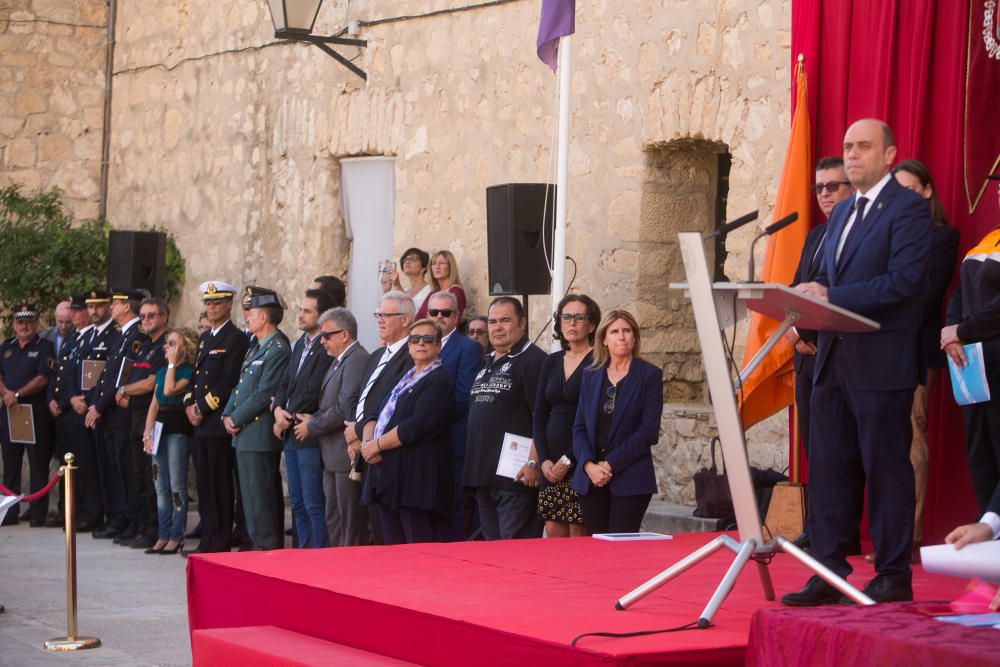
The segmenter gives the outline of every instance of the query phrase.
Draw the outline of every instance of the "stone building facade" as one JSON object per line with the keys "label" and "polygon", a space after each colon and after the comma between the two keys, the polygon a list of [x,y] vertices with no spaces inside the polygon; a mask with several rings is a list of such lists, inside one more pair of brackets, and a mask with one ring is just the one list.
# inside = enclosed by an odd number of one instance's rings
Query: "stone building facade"
{"label": "stone building facade", "polygon": [[76,218],[93,218],[98,216],[104,112],[107,4],[104,0],[5,0],[0,7],[0,187],[13,182],[20,183],[28,191],[56,186],[63,190],[66,205]]}
{"label": "stone building facade", "polygon": [[[539,0],[325,0],[316,23],[316,34],[332,34],[357,21],[368,48],[337,47],[368,74],[365,82],[313,46],[275,41],[266,1],[166,0],[119,5],[111,122],[109,220],[116,229],[148,224],[170,229],[187,261],[187,292],[178,307],[183,320],[199,310],[194,286],[211,277],[273,286],[287,296],[297,294],[317,272],[344,273],[350,246],[339,206],[339,161],[350,156],[385,155],[396,157],[395,239],[388,257],[411,245],[455,252],[473,311],[488,304],[485,188],[496,183],[553,181],[557,79],[535,56]],[[707,436],[714,430],[689,305],[666,285],[683,277],[676,232],[712,230],[719,220],[759,208],[764,223],[775,197],[789,125],[790,0],[576,0],[567,251],[579,268],[572,290],[589,293],[604,307],[632,308],[643,325],[645,356],[665,369],[664,433],[656,450],[666,499],[692,502],[691,472],[707,459]],[[754,465],[781,467],[783,428],[779,419],[754,428],[750,450]],[[711,258],[719,272],[741,278],[753,226],[731,235],[724,253]],[[532,333],[538,333],[549,312],[547,298],[531,298]]]}

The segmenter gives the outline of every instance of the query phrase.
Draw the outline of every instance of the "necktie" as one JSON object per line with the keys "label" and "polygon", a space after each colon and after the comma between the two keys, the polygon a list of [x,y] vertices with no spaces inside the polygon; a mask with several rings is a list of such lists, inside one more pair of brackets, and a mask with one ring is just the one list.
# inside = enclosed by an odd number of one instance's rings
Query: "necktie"
{"label": "necktie", "polygon": [[847,251],[852,239],[857,235],[862,223],[865,208],[869,200],[864,197],[859,197],[856,202],[856,214],[853,223],[841,248],[840,253],[837,258],[837,265],[840,266],[842,258]]}
{"label": "necktie", "polygon": [[365,401],[372,387],[379,377],[383,369],[392,357],[391,349],[387,347],[378,365],[375,369],[367,382],[359,399],[356,412],[356,420],[360,420],[364,414]]}

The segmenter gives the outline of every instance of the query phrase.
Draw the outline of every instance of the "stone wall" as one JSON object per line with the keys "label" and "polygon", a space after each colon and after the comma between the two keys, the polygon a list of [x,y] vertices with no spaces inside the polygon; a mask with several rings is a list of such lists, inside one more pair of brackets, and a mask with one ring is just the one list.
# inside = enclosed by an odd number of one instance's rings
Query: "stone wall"
{"label": "stone wall", "polygon": [[30,191],[58,186],[64,191],[64,202],[76,218],[92,218],[98,216],[101,153],[104,107],[107,7],[104,0],[5,0],[0,7],[0,187],[16,181]]}
{"label": "stone wall", "polygon": [[[189,322],[199,308],[194,289],[202,280],[219,277],[241,284],[258,281],[293,297],[317,272],[344,272],[349,244],[338,206],[338,159],[359,155],[396,156],[396,219],[393,254],[411,245],[455,252],[473,311],[487,305],[485,187],[498,183],[554,181],[555,77],[534,55],[540,2],[523,0],[467,11],[420,16],[473,4],[472,0],[326,0],[315,31],[327,35],[358,19],[369,48],[337,47],[369,73],[367,84],[312,46],[275,42],[265,2],[220,3],[209,0],[170,0],[158,3],[124,3],[120,10],[114,93],[110,214],[113,226],[126,228],[142,222],[171,229],[188,262],[188,285],[178,315]],[[592,294],[604,308],[633,308],[648,329],[646,353],[667,369],[667,399],[688,404],[681,411],[705,411],[703,380],[687,304],[665,284],[680,277],[675,237],[677,231],[709,229],[713,222],[715,156],[725,152],[733,159],[725,209],[729,218],[759,207],[763,226],[775,196],[789,122],[789,0],[577,0],[567,250],[580,268],[572,289]],[[693,456],[683,455],[661,481],[669,497],[686,500]],[[749,226],[729,237],[727,274],[740,276],[754,228]],[[779,427],[764,426],[750,453],[760,465],[780,453]],[[550,309],[545,297],[531,298],[532,333],[539,333]],[[678,438],[676,409],[668,408],[662,448]],[[704,438],[712,428],[707,421],[691,438]]]}

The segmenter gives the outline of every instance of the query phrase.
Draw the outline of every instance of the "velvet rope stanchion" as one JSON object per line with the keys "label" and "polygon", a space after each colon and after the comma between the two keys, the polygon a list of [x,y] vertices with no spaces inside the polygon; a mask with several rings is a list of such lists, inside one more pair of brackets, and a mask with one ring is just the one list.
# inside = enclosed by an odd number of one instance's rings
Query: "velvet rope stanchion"
{"label": "velvet rope stanchion", "polygon": [[[52,477],[46,485],[41,489],[29,495],[23,497],[20,501],[28,503],[33,502],[42,498],[48,494],[63,474],[62,466]],[[7,496],[11,496],[20,495],[11,491],[0,483],[0,494]]]}
{"label": "velvet rope stanchion", "polygon": [[64,497],[65,516],[67,593],[67,636],[47,640],[42,646],[48,651],[69,651],[101,647],[101,641],[94,637],[77,637],[76,539],[75,528],[75,505],[73,483],[73,471],[78,470],[73,464],[75,456],[69,452],[65,456],[66,465],[59,471],[65,474]]}

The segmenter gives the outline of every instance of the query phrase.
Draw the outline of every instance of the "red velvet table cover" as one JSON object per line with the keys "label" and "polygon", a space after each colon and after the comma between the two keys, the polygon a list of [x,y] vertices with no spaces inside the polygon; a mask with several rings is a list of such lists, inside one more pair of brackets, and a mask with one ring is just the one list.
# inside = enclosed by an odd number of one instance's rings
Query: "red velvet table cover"
{"label": "red velvet table cover", "polygon": [[746,658],[748,666],[803,665],[885,665],[974,667],[1000,664],[1000,631],[990,627],[972,628],[939,621],[922,612],[932,605],[917,602],[885,604],[865,607],[850,605],[835,605],[806,609],[779,608],[759,609],[752,617]]}

